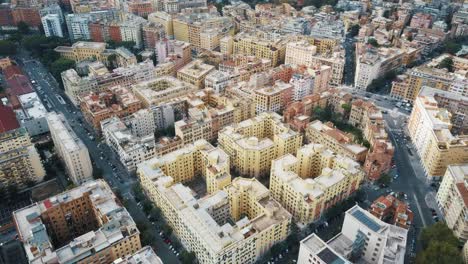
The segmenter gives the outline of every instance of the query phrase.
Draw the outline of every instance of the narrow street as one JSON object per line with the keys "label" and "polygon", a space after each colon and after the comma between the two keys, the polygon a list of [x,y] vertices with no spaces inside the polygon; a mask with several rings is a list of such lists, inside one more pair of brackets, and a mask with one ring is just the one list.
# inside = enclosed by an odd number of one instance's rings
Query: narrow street
{"label": "narrow street", "polygon": [[[18,62],[30,79],[36,81],[35,88],[44,104],[48,109],[47,102],[49,102],[51,107],[50,111],[55,111],[63,114],[78,136],[84,143],[88,149],[93,164],[102,171],[103,177],[108,183],[114,191],[117,190],[122,194],[128,205],[127,209],[130,213],[136,222],[143,222],[150,226],[150,230],[155,234],[155,242],[156,246],[155,251],[164,263],[180,263],[178,259],[160,237],[157,230],[148,220],[144,213],[137,204],[132,193],[132,187],[137,181],[134,176],[129,175],[118,160],[112,150],[106,145],[104,141],[100,141],[91,128],[84,120],[79,109],[74,106],[68,99],[63,90],[59,88],[58,84],[44,66],[38,61],[31,58],[23,51],[18,57]],[[39,86],[42,92],[40,94],[38,88]]]}

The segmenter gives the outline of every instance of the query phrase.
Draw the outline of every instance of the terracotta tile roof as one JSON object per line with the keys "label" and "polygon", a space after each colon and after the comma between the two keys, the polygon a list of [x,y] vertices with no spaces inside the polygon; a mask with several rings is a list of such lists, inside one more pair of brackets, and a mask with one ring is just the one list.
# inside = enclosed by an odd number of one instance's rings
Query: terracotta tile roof
{"label": "terracotta tile roof", "polygon": [[0,133],[2,133],[15,129],[19,128],[19,124],[16,118],[16,116],[12,108],[8,106],[5,106],[0,104]]}

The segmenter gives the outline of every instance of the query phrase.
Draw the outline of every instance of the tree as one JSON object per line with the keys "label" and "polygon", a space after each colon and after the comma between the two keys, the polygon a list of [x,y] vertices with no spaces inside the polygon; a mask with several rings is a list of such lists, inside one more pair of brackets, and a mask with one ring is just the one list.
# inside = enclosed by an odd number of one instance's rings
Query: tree
{"label": "tree", "polygon": [[189,264],[196,263],[196,257],[195,253],[191,251],[192,252],[186,252],[188,251],[184,250],[180,253],[181,262],[184,264]]}
{"label": "tree", "polygon": [[453,40],[448,40],[444,45],[444,52],[451,53],[449,54],[455,55],[462,47],[463,46],[459,43]]}
{"label": "tree", "polygon": [[438,67],[442,69],[443,68],[447,69],[449,72],[453,72],[454,69],[453,68],[454,63],[452,58],[451,57],[447,57],[445,58],[439,63]]}
{"label": "tree", "polygon": [[350,112],[351,110],[351,105],[349,104],[342,104],[341,106],[346,112]]}
{"label": "tree", "polygon": [[94,168],[93,171],[93,178],[96,179],[102,179],[103,177],[103,173],[102,169],[98,168]]}
{"label": "tree", "polygon": [[18,30],[18,32],[22,34],[26,34],[30,33],[30,29],[29,25],[25,22],[24,21],[20,21],[17,26]]}
{"label": "tree", "polygon": [[426,249],[418,253],[416,260],[416,264],[437,264],[441,263],[460,264],[464,263],[459,250],[457,247],[450,244],[444,241],[432,241]]}
{"label": "tree", "polygon": [[367,42],[369,44],[373,46],[374,47],[379,47],[379,45],[376,39],[372,38],[369,38]]}
{"label": "tree", "polygon": [[349,33],[351,37],[354,37],[358,35],[360,28],[359,24],[355,24],[351,26],[349,30]]}
{"label": "tree", "polygon": [[162,232],[167,236],[170,236],[171,235],[173,231],[171,227],[169,225],[165,224],[161,227]]}
{"label": "tree", "polygon": [[150,212],[150,217],[152,221],[156,221],[157,220],[161,217],[161,210],[157,207],[153,207]]}
{"label": "tree", "polygon": [[117,56],[116,54],[113,54],[109,55],[107,59],[109,64],[109,66],[112,70],[113,69],[117,67]]}
{"label": "tree", "polygon": [[452,230],[450,230],[446,224],[442,222],[439,222],[422,230],[421,234],[419,239],[423,248],[423,249],[427,249],[431,243],[431,242],[438,241],[445,242],[455,247],[459,246],[459,241],[453,234]]}
{"label": "tree", "polygon": [[17,50],[17,47],[15,43],[11,41],[7,40],[0,40],[0,56],[5,56],[12,55],[16,54]]}
{"label": "tree", "polygon": [[385,186],[389,186],[391,182],[391,178],[390,175],[383,173],[377,181],[377,183],[387,185]]}
{"label": "tree", "polygon": [[72,60],[61,57],[52,63],[51,63],[50,67],[50,71],[51,73],[55,78],[57,80],[61,82],[61,73],[69,69],[71,69],[75,67],[75,62]]}

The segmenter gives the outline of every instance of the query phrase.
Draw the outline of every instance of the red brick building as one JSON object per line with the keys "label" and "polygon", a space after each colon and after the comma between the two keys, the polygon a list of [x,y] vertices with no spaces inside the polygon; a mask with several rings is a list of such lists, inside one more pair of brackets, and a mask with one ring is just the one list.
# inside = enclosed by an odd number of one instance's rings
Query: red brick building
{"label": "red brick building", "polygon": [[402,201],[391,195],[385,196],[387,197],[381,196],[376,200],[374,201],[369,210],[371,214],[383,221],[404,228],[408,229],[411,225],[414,217],[413,212],[409,209],[408,204]]}
{"label": "red brick building", "polygon": [[1,4],[0,7],[0,26],[14,26],[15,24],[13,18],[12,11],[9,5],[7,4]]}
{"label": "red brick building", "polygon": [[42,26],[42,24],[40,16],[38,9],[34,8],[25,8],[21,7],[19,8],[15,8],[12,10],[12,14],[13,20],[15,25],[22,21],[29,25],[30,27],[34,27],[37,28]]}
{"label": "red brick building", "polygon": [[378,180],[382,174],[388,172],[391,168],[391,164],[394,153],[394,147],[389,145],[389,142],[385,141],[376,141],[372,147],[366,158],[364,165],[364,170],[368,176],[369,180],[374,181]]}
{"label": "red brick building", "polygon": [[153,12],[154,11],[153,8],[152,4],[150,1],[134,0],[133,1],[128,3],[128,8],[129,12],[142,17],[147,18],[149,14]]}

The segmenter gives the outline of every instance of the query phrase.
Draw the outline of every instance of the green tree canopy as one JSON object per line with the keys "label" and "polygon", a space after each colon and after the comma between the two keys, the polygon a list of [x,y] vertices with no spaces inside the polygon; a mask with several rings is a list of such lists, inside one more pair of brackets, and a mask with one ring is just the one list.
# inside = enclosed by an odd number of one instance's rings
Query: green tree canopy
{"label": "green tree canopy", "polygon": [[463,263],[461,253],[458,247],[460,245],[460,241],[454,236],[452,230],[450,230],[446,224],[442,222],[439,222],[422,230],[419,239],[421,243],[423,250],[419,252],[416,258],[416,264],[437,264],[442,263],[459,264]]}
{"label": "green tree canopy", "polygon": [[180,255],[181,261],[184,264],[189,264],[196,263],[196,256],[194,252],[188,252],[184,250],[183,250]]}
{"label": "green tree canopy", "polygon": [[449,72],[453,72],[454,69],[453,68],[454,63],[452,58],[451,57],[447,57],[445,58],[439,63],[438,67],[442,69],[443,68],[447,69]]}
{"label": "green tree canopy", "polygon": [[7,40],[0,40],[0,55],[5,56],[12,55],[16,54],[17,51],[17,47],[15,43],[11,41]]}
{"label": "green tree canopy", "polygon": [[376,39],[372,38],[369,38],[367,42],[369,44],[375,47],[379,47],[379,45]]}
{"label": "green tree canopy", "polygon": [[360,28],[359,24],[356,24],[352,25],[349,29],[349,33],[351,37],[354,37],[358,35]]}
{"label": "green tree canopy", "polygon": [[62,72],[75,67],[75,62],[72,60],[61,57],[53,62],[50,66],[50,71],[56,80],[61,80],[61,74]]}
{"label": "green tree canopy", "polygon": [[17,24],[18,32],[22,34],[26,34],[30,33],[30,29],[29,25],[25,22],[23,21],[21,21]]}
{"label": "green tree canopy", "polygon": [[459,249],[456,247],[450,244],[445,241],[432,241],[427,248],[418,254],[416,260],[416,264],[440,264],[444,263],[451,264],[460,264],[464,263]]}

